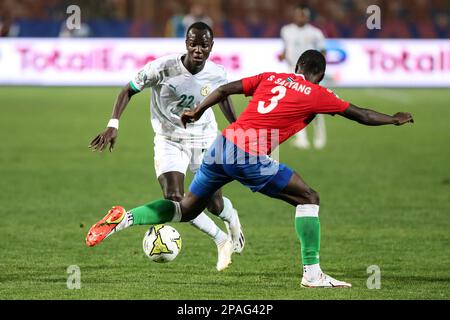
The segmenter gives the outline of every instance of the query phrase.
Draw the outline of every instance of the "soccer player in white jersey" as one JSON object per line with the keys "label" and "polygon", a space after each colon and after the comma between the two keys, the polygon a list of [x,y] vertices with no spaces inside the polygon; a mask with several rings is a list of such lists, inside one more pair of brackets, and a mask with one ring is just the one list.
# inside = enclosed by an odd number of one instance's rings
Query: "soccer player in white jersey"
{"label": "soccer player in white jersey", "polygon": [[[284,45],[284,51],[280,56],[280,60],[285,60],[289,68],[289,72],[294,72],[298,57],[307,50],[312,49],[320,51],[325,57],[325,38],[322,31],[309,23],[310,17],[310,10],[302,6],[296,6],[294,13],[294,22],[282,27],[281,31],[281,35]],[[313,121],[314,131],[313,146],[318,149],[322,149],[326,143],[326,131],[324,115],[318,114]],[[295,135],[293,145],[302,149],[307,149],[311,146],[307,136],[306,127]]]}
{"label": "soccer player in white jersey", "polygon": [[[190,125],[185,130],[179,118],[184,111],[192,109],[212,91],[227,82],[225,68],[208,60],[213,44],[213,32],[207,24],[197,21],[186,30],[186,53],[164,56],[145,65],[127,85],[123,88],[116,101],[111,118],[105,131],[96,136],[90,143],[91,149],[103,151],[108,145],[111,152],[117,137],[119,119],[133,95],[140,92],[145,88],[152,88],[151,104],[151,123],[155,132],[154,145],[154,163],[156,174],[165,198],[174,201],[181,201],[184,195],[184,181],[187,167],[195,174],[201,163],[204,153],[217,136],[217,125],[213,111],[205,113],[199,121]],[[220,190],[213,195],[207,208],[209,212],[220,217],[225,222],[229,235],[222,231],[207,214],[202,213],[190,223],[211,237],[217,245],[218,253],[217,270],[224,270],[231,262],[232,252],[242,253],[245,241],[237,213],[229,199],[223,197]],[[231,101],[227,98],[219,104],[227,120],[231,123],[237,119]]]}

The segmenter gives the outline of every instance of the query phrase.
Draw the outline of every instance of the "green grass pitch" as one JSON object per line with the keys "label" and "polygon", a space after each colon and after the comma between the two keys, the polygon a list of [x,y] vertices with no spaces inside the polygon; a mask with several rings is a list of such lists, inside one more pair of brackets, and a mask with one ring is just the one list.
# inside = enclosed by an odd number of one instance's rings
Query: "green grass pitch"
{"label": "green grass pitch", "polygon": [[[107,123],[118,88],[56,88],[0,87],[0,253],[0,299],[450,299],[450,97],[447,89],[336,89],[341,97],[358,105],[386,112],[407,111],[413,113],[416,124],[399,127],[364,127],[340,117],[327,117],[328,144],[325,150],[298,151],[286,143],[280,149],[280,159],[298,171],[321,196],[322,249],[321,262],[324,272],[353,284],[352,289],[314,290],[301,288],[300,246],[294,230],[294,207],[252,192],[235,182],[225,187],[224,191],[239,211],[247,241],[243,255],[235,255],[232,266],[221,274],[215,270],[216,248],[211,240],[189,225],[175,224],[183,239],[183,249],[175,261],[167,264],[152,263],[144,256],[141,245],[146,226],[133,227],[117,234],[95,248],[87,248],[83,243],[88,228],[116,203],[129,208],[162,197],[153,169],[153,136],[149,120],[149,91],[135,96],[122,118],[119,138],[114,152],[92,153],[87,147],[89,142]],[[69,265],[78,265],[81,272],[81,290],[69,290],[66,285]],[[367,267],[377,264],[381,271],[381,289],[367,289]],[[236,108],[242,111],[246,101],[243,97],[233,97]],[[216,110],[221,129],[225,124],[224,117]]]}

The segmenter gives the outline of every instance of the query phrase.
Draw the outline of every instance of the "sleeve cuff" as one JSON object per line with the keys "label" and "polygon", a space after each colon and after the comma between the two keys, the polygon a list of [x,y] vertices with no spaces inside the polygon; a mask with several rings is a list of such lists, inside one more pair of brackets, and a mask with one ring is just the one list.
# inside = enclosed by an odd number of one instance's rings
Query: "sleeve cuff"
{"label": "sleeve cuff", "polygon": [[141,90],[137,88],[133,81],[129,81],[131,82],[129,83],[131,88],[136,92],[140,92]]}

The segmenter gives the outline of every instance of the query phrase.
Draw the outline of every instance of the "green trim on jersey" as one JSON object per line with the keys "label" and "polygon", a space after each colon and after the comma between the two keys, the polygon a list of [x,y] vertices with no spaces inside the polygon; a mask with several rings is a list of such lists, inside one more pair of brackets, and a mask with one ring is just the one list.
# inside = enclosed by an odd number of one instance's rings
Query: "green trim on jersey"
{"label": "green trim on jersey", "polygon": [[129,83],[132,89],[136,92],[140,92],[142,90],[137,89],[134,84],[133,81],[129,81],[131,82]]}

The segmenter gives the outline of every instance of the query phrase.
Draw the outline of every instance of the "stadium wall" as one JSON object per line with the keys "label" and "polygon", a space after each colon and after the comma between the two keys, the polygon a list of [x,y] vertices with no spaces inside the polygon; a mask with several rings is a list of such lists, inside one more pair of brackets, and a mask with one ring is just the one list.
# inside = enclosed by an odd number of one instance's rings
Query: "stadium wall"
{"label": "stadium wall", "polygon": [[[144,64],[166,54],[184,52],[184,39],[150,38],[141,39],[91,38],[86,39],[24,38],[5,38],[0,43],[0,85],[14,85],[77,86],[96,85],[100,86],[121,85],[127,83]],[[450,40],[443,40],[333,39],[327,41],[327,72],[326,85],[337,87],[450,87]],[[288,72],[287,65],[277,59],[282,50],[282,42],[278,39],[235,39],[217,38],[210,58],[226,68],[229,79],[233,80],[267,71]]]}

